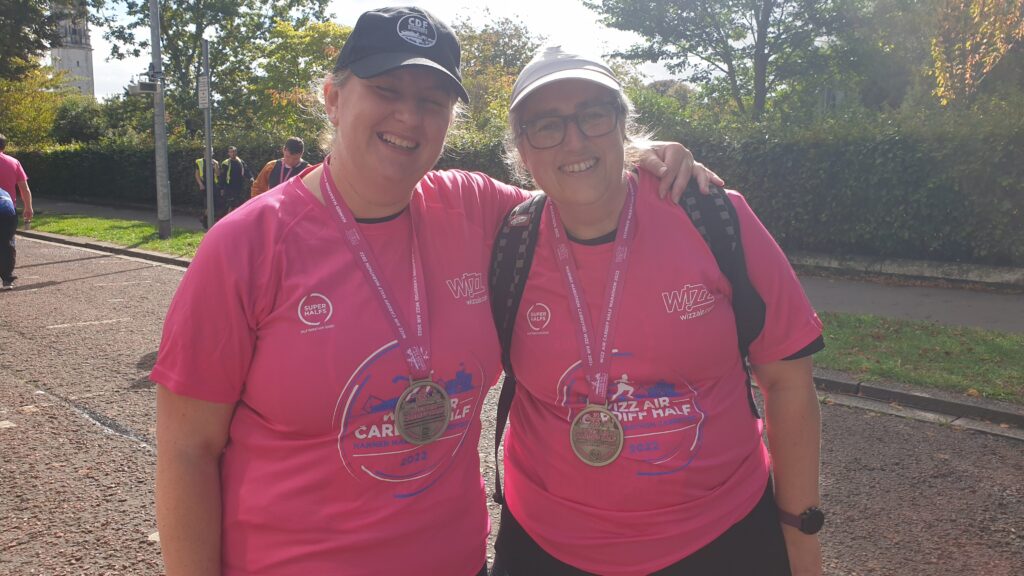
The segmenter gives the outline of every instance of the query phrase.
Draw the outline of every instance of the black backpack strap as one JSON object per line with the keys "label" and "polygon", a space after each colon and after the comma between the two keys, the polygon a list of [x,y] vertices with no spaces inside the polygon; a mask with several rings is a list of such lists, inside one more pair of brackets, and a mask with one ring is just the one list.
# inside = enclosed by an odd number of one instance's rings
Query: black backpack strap
{"label": "black backpack strap", "polygon": [[[748,359],[750,346],[763,329],[765,317],[765,303],[752,284],[748,275],[740,232],[739,220],[734,206],[723,189],[711,186],[711,193],[707,195],[700,193],[695,181],[691,180],[679,202],[697,229],[709,246],[719,267],[731,284],[733,291],[733,306],[740,352],[747,375],[748,388],[751,383],[751,372]],[[751,391],[749,399],[752,412],[756,417],[760,417]]]}
{"label": "black backpack strap", "polygon": [[505,217],[494,243],[488,282],[493,320],[498,333],[502,351],[502,363],[505,374],[498,402],[494,444],[495,462],[495,487],[493,498],[495,502],[504,504],[500,473],[501,468],[500,445],[514,396],[516,382],[511,363],[511,343],[515,321],[532,262],[546,199],[546,195],[538,194],[512,209]]}

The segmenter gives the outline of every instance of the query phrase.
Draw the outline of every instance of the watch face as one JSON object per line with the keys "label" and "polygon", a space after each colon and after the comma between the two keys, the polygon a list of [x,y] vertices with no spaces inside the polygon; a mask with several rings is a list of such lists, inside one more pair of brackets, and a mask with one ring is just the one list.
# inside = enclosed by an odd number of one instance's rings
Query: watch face
{"label": "watch face", "polygon": [[813,506],[801,514],[801,525],[798,529],[807,534],[816,534],[823,527],[825,519],[824,513],[819,509]]}

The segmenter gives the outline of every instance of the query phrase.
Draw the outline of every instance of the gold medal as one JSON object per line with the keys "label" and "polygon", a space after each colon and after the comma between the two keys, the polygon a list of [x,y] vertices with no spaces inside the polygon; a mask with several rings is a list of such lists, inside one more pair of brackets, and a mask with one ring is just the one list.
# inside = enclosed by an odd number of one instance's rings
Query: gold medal
{"label": "gold medal", "polygon": [[395,408],[396,429],[407,442],[418,445],[427,444],[441,437],[447,429],[451,416],[451,406],[449,396],[441,386],[429,379],[413,380],[400,397]]}
{"label": "gold medal", "polygon": [[589,405],[574,418],[570,430],[570,440],[572,448],[579,459],[590,466],[599,467],[607,465],[616,459],[621,451],[624,441],[624,431],[618,419],[613,413],[603,406]]}

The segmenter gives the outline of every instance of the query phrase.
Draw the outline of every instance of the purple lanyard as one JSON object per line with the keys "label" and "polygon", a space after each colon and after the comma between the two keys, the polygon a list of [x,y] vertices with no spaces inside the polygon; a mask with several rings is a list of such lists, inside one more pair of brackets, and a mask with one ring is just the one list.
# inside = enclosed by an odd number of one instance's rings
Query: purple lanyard
{"label": "purple lanyard", "polygon": [[416,329],[414,334],[409,333],[402,321],[400,308],[378,272],[380,268],[369,244],[361,233],[353,214],[337,190],[329,173],[330,158],[326,158],[321,179],[321,188],[329,199],[339,219],[341,231],[352,254],[362,266],[366,278],[375,289],[385,314],[391,319],[395,335],[414,380],[426,379],[430,377],[428,317],[420,285],[423,272],[416,231],[414,212],[410,208],[410,220],[412,224],[412,288]]}
{"label": "purple lanyard", "polygon": [[555,202],[547,202],[553,233],[552,249],[563,274],[573,312],[576,317],[577,339],[586,376],[589,383],[588,404],[594,403],[596,399],[600,399],[600,404],[605,406],[610,362],[611,343],[626,272],[628,266],[629,248],[634,235],[633,229],[635,209],[636,185],[633,178],[629,175],[627,197],[619,219],[617,237],[613,250],[613,260],[609,270],[609,280],[606,288],[604,321],[600,335],[599,347],[595,355],[593,324],[580,285],[578,272]]}
{"label": "purple lanyard", "polygon": [[[287,167],[282,161],[281,168],[281,175],[279,183],[283,183],[286,182],[292,171],[294,167]],[[288,172],[285,172],[286,167]]]}

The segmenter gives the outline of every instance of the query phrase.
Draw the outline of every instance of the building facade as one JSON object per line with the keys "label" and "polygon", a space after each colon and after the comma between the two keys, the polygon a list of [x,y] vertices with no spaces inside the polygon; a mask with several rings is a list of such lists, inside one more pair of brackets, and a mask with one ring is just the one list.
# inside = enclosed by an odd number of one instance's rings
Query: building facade
{"label": "building facade", "polygon": [[68,84],[78,89],[81,94],[95,97],[95,87],[91,45],[86,11],[87,7],[81,6],[71,18],[65,19],[61,23],[62,46],[52,49],[51,54],[52,63],[55,69],[66,72]]}

